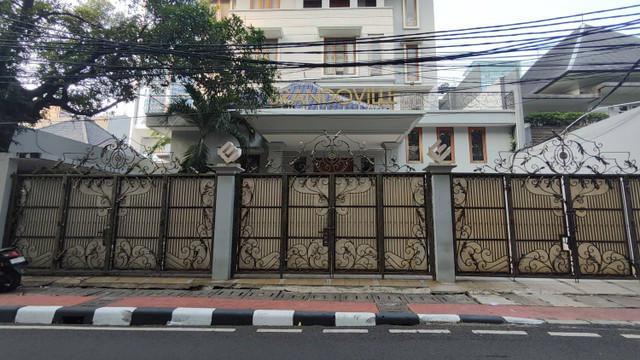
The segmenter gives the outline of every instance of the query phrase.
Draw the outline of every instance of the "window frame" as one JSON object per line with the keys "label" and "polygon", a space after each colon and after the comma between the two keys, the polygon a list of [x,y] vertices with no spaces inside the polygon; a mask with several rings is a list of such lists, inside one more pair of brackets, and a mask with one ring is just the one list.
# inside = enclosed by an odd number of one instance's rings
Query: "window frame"
{"label": "window frame", "polygon": [[[254,0],[250,0],[250,8],[253,9],[279,9],[280,7],[280,0],[257,0],[261,2],[260,3],[259,7],[254,7]],[[277,3],[277,7],[274,7],[270,6],[274,3]],[[265,4],[267,4],[266,8]]]}
{"label": "window frame", "polygon": [[[369,60],[371,63],[383,60],[382,59],[382,43],[375,39],[382,37],[384,34],[370,34],[369,36],[372,40],[369,46]],[[382,65],[369,65],[369,76],[383,76],[383,69]]]}
{"label": "window frame", "polygon": [[[349,8],[351,4],[350,5],[350,0],[329,0],[329,8]],[[333,1],[340,1],[344,3],[346,2],[346,5],[336,6],[332,6],[331,3]]]}
{"label": "window frame", "polygon": [[[218,10],[219,10],[216,16],[219,20],[225,18],[229,15],[229,11],[233,10],[233,1],[231,0],[214,0],[214,5],[219,7]],[[228,6],[226,14],[223,14],[223,3],[226,3],[224,2],[228,3]]]}
{"label": "window frame", "polygon": [[451,144],[450,145],[451,150],[450,157],[451,155],[451,160],[443,160],[443,162],[448,163],[454,164],[455,162],[455,149],[454,132],[454,128],[452,127],[437,127],[436,130],[436,136],[437,140],[440,140],[440,132],[443,131],[449,131],[450,133],[450,140]]}
{"label": "window frame", "polygon": [[374,5],[369,5],[367,6],[366,3],[368,1],[364,0],[360,0],[366,2],[365,3],[365,4],[361,6],[359,0],[357,4],[357,7],[362,8],[364,7],[377,7],[377,2],[376,0],[372,0],[374,1]]}
{"label": "window frame", "polygon": [[[406,29],[416,29],[420,27],[419,16],[419,2],[418,0],[404,0],[402,1],[403,11],[403,28]],[[407,12],[407,3],[408,1],[412,1],[414,3],[415,19],[415,24],[408,24],[407,17],[408,13]]]}
{"label": "window frame", "polygon": [[[421,75],[421,68],[420,63],[417,62],[413,63],[405,63],[405,83],[421,83],[422,80]],[[410,49],[415,50],[413,54],[416,58],[420,57],[420,48],[419,44],[410,43],[406,43],[404,46],[404,50],[405,60],[409,60],[409,53]],[[416,78],[414,80],[411,76],[412,74],[412,70],[415,71]]]}
{"label": "window frame", "polygon": [[[486,127],[469,127],[468,130],[469,143],[470,159],[470,163],[487,163],[486,132]],[[473,144],[472,131],[476,131],[478,130],[482,132],[482,144],[483,156],[483,160],[474,160],[473,155]]]}
{"label": "window frame", "polygon": [[[422,163],[424,162],[423,147],[423,136],[422,132],[423,132],[421,127],[414,127],[406,137],[405,139],[406,147],[405,145],[406,151],[406,163],[409,164],[415,164]],[[410,160],[410,153],[409,149],[411,145],[410,146],[409,139],[409,135],[413,130],[418,131],[418,139],[419,157],[419,161],[417,160]]]}
{"label": "window frame", "polygon": [[303,0],[303,8],[314,8],[312,9],[322,8],[322,2],[323,1],[319,0],[320,6],[305,6],[305,5]]}
{"label": "window frame", "polygon": [[[338,64],[335,54],[342,53],[347,54],[351,52],[354,63],[357,61],[356,56],[356,37],[349,37],[345,38],[324,38],[324,64]],[[353,66],[342,66],[324,67],[323,75],[328,76],[347,76],[356,75],[356,67],[352,65]],[[327,59],[327,56],[330,52],[334,54],[334,61],[330,63]],[[334,46],[334,51],[328,51],[327,46],[330,45]],[[335,46],[343,46],[344,50],[339,52]],[[345,69],[344,73],[338,74],[337,68]],[[346,45],[351,45],[352,47],[351,51],[346,50]],[[342,61],[346,63],[347,61]]]}

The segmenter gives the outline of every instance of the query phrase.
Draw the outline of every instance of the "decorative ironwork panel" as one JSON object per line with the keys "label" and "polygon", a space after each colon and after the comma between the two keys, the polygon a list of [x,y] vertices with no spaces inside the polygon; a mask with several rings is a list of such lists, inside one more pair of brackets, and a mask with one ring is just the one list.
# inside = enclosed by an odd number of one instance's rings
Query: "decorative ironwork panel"
{"label": "decorative ironwork panel", "polygon": [[329,270],[329,256],[328,239],[323,239],[324,230],[329,227],[329,177],[300,176],[302,177],[290,177],[289,182],[288,237],[286,260],[287,270]]}
{"label": "decorative ironwork panel", "polygon": [[115,183],[114,178],[88,178],[74,177],[70,180],[71,184],[65,231],[62,248],[60,266],[64,269],[101,269],[105,266],[106,250],[105,236],[110,234],[109,228],[110,210],[113,205],[113,194]]}
{"label": "decorative ironwork panel", "polygon": [[216,177],[169,177],[168,218],[166,241],[164,252],[165,260],[163,270],[211,270],[212,250],[212,243],[215,211]]}
{"label": "decorative ironwork panel", "polygon": [[453,177],[452,184],[454,210],[457,266],[458,272],[476,272],[511,273],[509,243],[503,178],[495,176],[466,176],[464,177]]}
{"label": "decorative ironwork panel", "polygon": [[622,202],[621,184],[619,178],[590,178],[580,177],[569,179],[571,197],[576,229],[575,233],[580,274],[585,275],[631,275],[631,262],[623,211]]}
{"label": "decorative ironwork panel", "polygon": [[113,267],[117,269],[130,270],[155,270],[161,260],[160,245],[162,202],[162,177],[127,177],[120,179],[120,191],[118,196],[117,225],[116,239],[113,257]]}
{"label": "decorative ironwork panel", "polygon": [[398,271],[429,271],[427,237],[428,233],[425,206],[425,175],[407,176],[384,175],[383,180],[383,196],[382,213],[384,231],[383,235],[384,257],[384,270],[389,272]]}
{"label": "decorative ironwork panel", "polygon": [[278,177],[243,177],[241,191],[239,243],[237,249],[237,270],[278,270],[280,266],[281,252],[281,215],[282,179]]}
{"label": "decorative ironwork panel", "polygon": [[16,177],[17,185],[16,202],[10,223],[13,228],[13,236],[11,244],[16,246],[28,261],[30,268],[51,268],[55,257],[54,253],[56,249],[56,236],[58,232],[58,224],[60,213],[60,209],[63,205],[65,189],[63,177]]}
{"label": "decorative ironwork panel", "polygon": [[564,250],[561,239],[566,235],[566,228],[564,218],[562,182],[560,177],[517,177],[512,179],[510,184],[513,208],[512,212],[513,218],[515,241],[515,259],[518,272],[522,274],[567,274],[571,272],[571,265],[569,257],[569,252]]}
{"label": "decorative ironwork panel", "polygon": [[376,177],[352,176],[347,177],[335,176],[335,212],[336,216],[335,245],[335,269],[339,271],[353,270],[372,271],[378,271],[377,217],[376,208]]}

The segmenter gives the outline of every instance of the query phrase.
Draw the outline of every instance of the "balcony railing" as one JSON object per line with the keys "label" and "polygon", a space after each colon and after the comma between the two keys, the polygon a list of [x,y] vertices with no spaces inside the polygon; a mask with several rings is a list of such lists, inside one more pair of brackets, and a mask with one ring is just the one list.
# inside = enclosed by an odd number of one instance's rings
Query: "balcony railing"
{"label": "balcony railing", "polygon": [[498,109],[507,110],[512,110],[515,108],[515,104],[513,92],[451,92],[446,94],[439,100],[439,110],[494,110]]}

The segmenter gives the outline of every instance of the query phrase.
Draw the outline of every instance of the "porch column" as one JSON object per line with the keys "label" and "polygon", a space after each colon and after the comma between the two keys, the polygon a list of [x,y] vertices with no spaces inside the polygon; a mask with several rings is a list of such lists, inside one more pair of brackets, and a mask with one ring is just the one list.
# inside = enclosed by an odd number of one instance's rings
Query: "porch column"
{"label": "porch column", "polygon": [[212,280],[229,280],[231,276],[233,229],[234,221],[235,175],[244,171],[238,164],[232,164],[228,165],[220,165],[213,168],[217,175],[215,215],[215,223],[213,244],[212,275]]}
{"label": "porch column", "polygon": [[444,283],[451,283],[455,282],[455,252],[454,245],[453,212],[451,188],[451,172],[455,165],[431,164],[424,169],[431,174],[432,182],[432,198],[434,242],[435,272],[435,280]]}

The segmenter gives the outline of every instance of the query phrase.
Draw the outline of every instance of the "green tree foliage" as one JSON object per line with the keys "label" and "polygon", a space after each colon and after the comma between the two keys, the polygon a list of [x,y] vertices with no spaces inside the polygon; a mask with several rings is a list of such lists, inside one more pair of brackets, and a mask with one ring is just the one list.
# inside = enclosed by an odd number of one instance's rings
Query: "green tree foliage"
{"label": "green tree foliage", "polygon": [[220,98],[220,109],[255,109],[275,91],[272,85],[275,69],[254,58],[252,54],[259,52],[265,39],[261,31],[244,25],[238,17],[216,20],[216,8],[207,0],[152,0],[127,2],[145,8],[138,12],[125,13],[116,11],[109,0],[87,0],[75,6],[67,5],[56,0],[1,0],[0,5],[0,117],[0,151],[7,151],[18,124],[35,124],[41,117],[42,110],[55,105],[74,115],[90,116],[109,110],[120,102],[136,99],[137,87],[173,81],[196,85],[207,98]]}
{"label": "green tree foliage", "polygon": [[[212,170],[208,162],[210,151],[205,141],[212,134],[229,134],[237,139],[243,149],[247,149],[254,136],[254,130],[245,119],[231,112],[227,107],[227,101],[222,97],[208,97],[194,85],[186,84],[184,86],[189,99],[183,98],[176,100],[169,106],[168,114],[179,116],[189,124],[197,128],[199,133],[198,142],[190,146],[184,155],[181,165],[182,172],[190,172],[205,173]],[[165,123],[170,121],[166,118]]]}
{"label": "green tree foliage", "polygon": [[[555,126],[562,127],[567,126],[586,113],[582,112],[538,112],[525,116],[525,122],[531,124],[531,126]],[[586,115],[576,126],[583,126],[608,118],[607,114],[599,112],[595,112]]]}

